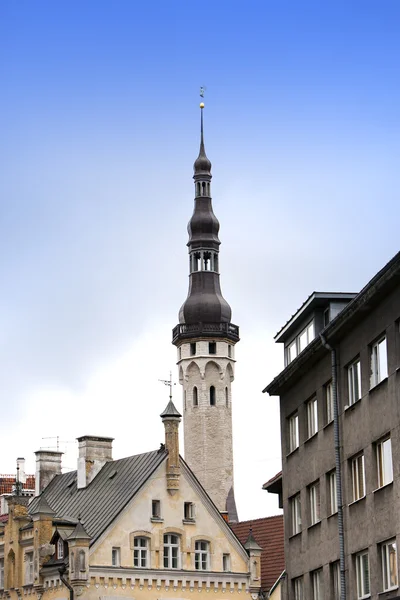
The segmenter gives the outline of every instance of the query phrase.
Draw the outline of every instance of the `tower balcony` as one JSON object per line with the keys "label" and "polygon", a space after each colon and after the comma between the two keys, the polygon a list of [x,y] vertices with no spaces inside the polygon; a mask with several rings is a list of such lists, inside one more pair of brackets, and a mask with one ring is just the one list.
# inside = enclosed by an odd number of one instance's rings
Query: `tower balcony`
{"label": "tower balcony", "polygon": [[174,327],[172,343],[176,345],[180,340],[184,340],[201,337],[214,338],[227,338],[235,343],[239,341],[239,327],[229,322],[211,323],[201,323],[187,324],[179,324]]}

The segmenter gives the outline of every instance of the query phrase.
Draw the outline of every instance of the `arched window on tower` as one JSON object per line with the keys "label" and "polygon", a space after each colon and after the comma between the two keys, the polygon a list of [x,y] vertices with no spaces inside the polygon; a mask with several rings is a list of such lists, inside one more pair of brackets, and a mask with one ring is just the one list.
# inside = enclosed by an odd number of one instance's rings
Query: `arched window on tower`
{"label": "arched window on tower", "polygon": [[200,195],[205,196],[206,196],[206,182],[202,182],[202,194]]}
{"label": "arched window on tower", "polygon": [[196,196],[200,196],[201,194],[201,184],[202,183],[198,182],[196,184]]}
{"label": "arched window on tower", "polygon": [[219,271],[218,257],[218,253],[214,253],[214,271],[218,273]]}
{"label": "arched window on tower", "polygon": [[210,400],[210,404],[211,406],[215,406],[216,404],[216,393],[215,388],[214,386],[210,386],[209,395]]}
{"label": "arched window on tower", "polygon": [[196,386],[194,386],[193,391],[193,406],[198,406],[198,391]]}
{"label": "arched window on tower", "polygon": [[211,270],[211,253],[207,251],[205,253],[204,251],[203,258],[204,270],[207,271]]}
{"label": "arched window on tower", "polygon": [[226,406],[228,409],[229,405],[229,396],[228,387],[225,387],[225,396]]}
{"label": "arched window on tower", "polygon": [[193,256],[193,271],[199,271],[201,256],[200,252],[196,252]]}

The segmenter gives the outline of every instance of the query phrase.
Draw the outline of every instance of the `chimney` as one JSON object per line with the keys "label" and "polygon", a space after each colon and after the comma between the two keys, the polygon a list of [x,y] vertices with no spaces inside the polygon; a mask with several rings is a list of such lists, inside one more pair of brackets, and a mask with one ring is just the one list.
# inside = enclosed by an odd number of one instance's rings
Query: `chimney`
{"label": "chimney", "polygon": [[168,453],[167,464],[167,471],[166,475],[167,479],[167,491],[173,496],[179,489],[180,466],[179,461],[179,424],[181,420],[181,416],[174,405],[171,398],[170,401],[161,416],[165,429],[165,447]]}
{"label": "chimney", "polygon": [[78,488],[85,488],[95,477],[105,463],[112,460],[112,446],[113,438],[108,437],[88,436],[83,436],[77,439],[79,444],[78,472],[77,485]]}
{"label": "chimney", "polygon": [[26,482],[25,463],[25,459],[21,457],[17,459],[17,467],[19,475],[19,481],[23,484],[27,483]]}
{"label": "chimney", "polygon": [[36,458],[35,490],[35,495],[38,496],[56,475],[61,474],[61,458],[63,453],[59,451],[41,450],[35,452]]}

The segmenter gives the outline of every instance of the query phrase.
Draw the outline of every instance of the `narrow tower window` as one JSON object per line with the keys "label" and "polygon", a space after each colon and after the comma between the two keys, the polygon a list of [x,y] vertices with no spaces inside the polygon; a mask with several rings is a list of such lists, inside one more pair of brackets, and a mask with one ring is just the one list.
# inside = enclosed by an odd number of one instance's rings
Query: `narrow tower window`
{"label": "narrow tower window", "polygon": [[216,354],[216,342],[209,342],[209,354]]}
{"label": "narrow tower window", "polygon": [[196,252],[193,256],[193,270],[194,272],[199,271],[201,255],[200,252]]}
{"label": "narrow tower window", "polygon": [[190,352],[191,356],[197,355],[196,354],[196,342],[192,342],[191,344],[190,342]]}
{"label": "narrow tower window", "polygon": [[225,390],[225,396],[226,406],[228,409],[229,405],[229,396],[228,387],[226,387]]}
{"label": "narrow tower window", "polygon": [[231,359],[232,355],[232,347],[229,343],[228,346],[228,357],[230,357]]}
{"label": "narrow tower window", "polygon": [[206,196],[206,183],[204,182],[202,182],[202,196]]}
{"label": "narrow tower window", "polygon": [[203,257],[204,263],[204,270],[207,271],[211,270],[211,253],[209,252],[204,252],[204,259]]}
{"label": "narrow tower window", "polygon": [[218,254],[216,253],[214,253],[214,271],[218,273],[219,271],[219,261]]}
{"label": "narrow tower window", "polygon": [[194,386],[193,391],[193,406],[198,406],[198,391],[196,386]]}
{"label": "narrow tower window", "polygon": [[210,396],[210,404],[211,406],[215,406],[216,402],[215,386],[210,386],[209,394]]}
{"label": "narrow tower window", "polygon": [[200,196],[201,194],[201,184],[202,183],[198,182],[196,184],[196,196]]}

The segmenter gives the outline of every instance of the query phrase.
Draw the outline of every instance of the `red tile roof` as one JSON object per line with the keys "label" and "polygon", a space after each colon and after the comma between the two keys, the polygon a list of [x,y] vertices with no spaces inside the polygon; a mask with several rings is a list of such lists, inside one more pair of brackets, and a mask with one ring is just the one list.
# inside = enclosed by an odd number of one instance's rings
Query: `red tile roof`
{"label": "red tile roof", "polygon": [[255,539],[262,548],[261,559],[261,587],[264,592],[268,592],[285,568],[284,553],[284,534],[283,515],[274,516],[240,522],[230,524],[231,528],[242,543],[245,543],[248,537],[250,528]]}
{"label": "red tile roof", "polygon": [[[11,494],[14,486],[16,482],[16,478],[15,475],[0,475],[0,494]],[[24,489],[31,490],[35,489],[35,475],[26,475],[26,482],[22,485]]]}

